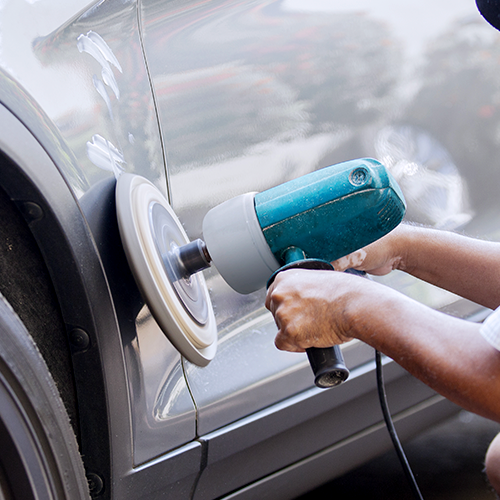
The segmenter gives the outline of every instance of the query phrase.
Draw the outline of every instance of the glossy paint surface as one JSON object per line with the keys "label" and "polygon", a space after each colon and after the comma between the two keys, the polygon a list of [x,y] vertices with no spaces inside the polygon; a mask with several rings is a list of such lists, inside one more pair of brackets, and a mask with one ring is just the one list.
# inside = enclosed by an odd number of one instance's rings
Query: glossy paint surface
{"label": "glossy paint surface", "polygon": [[[173,206],[191,238],[200,237],[203,215],[213,206],[240,193],[262,190],[330,164],[358,157],[375,157],[385,164],[402,187],[408,204],[408,220],[441,228],[469,230],[472,234],[491,236],[496,227],[489,217],[500,209],[495,197],[483,197],[483,186],[500,174],[494,166],[498,140],[488,128],[496,113],[494,83],[497,78],[489,68],[497,49],[498,34],[480,17],[472,0],[448,1],[422,6],[421,2],[308,0],[165,2],[142,0],[142,13],[145,49],[157,99],[170,175]],[[187,374],[199,412],[199,431],[209,431],[313,384],[303,357],[274,350],[274,323],[262,307],[264,290],[244,297],[230,290],[214,269],[206,272],[219,327],[220,345],[216,360],[203,370],[188,364]],[[404,276],[394,275],[383,281],[436,308],[453,304],[457,298]],[[480,171],[477,159],[488,156]],[[472,74],[481,75],[471,87]]]}
{"label": "glossy paint surface", "polygon": [[64,2],[62,7],[57,1],[22,2],[6,1],[1,6],[2,51],[0,60],[3,68],[17,80],[38,103],[56,125],[78,158],[82,170],[79,174],[64,172],[79,197],[91,186],[111,173],[116,176],[122,171],[148,174],[165,191],[165,174],[161,147],[152,99],[139,36],[135,2],[100,2],[85,9],[86,1]]}

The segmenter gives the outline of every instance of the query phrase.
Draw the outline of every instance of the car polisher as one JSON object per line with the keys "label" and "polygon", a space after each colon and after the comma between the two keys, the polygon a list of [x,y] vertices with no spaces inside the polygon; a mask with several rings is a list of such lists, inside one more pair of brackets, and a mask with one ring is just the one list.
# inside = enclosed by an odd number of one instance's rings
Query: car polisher
{"label": "car polisher", "polygon": [[[334,270],[330,262],[367,245],[385,235],[400,223],[406,210],[403,194],[394,179],[381,163],[372,159],[358,159],[327,167],[259,193],[247,193],[228,200],[210,210],[203,220],[203,240],[189,241],[173,211],[158,190],[147,179],[129,174],[120,175],[117,185],[117,205],[119,226],[129,262],[147,303],[160,326],[180,352],[193,362],[205,366],[215,354],[216,338],[212,309],[201,271],[213,263],[225,281],[237,292],[247,294],[269,285],[277,273],[293,268]],[[307,350],[317,387],[331,387],[344,381],[349,373],[345,366],[340,348],[336,346],[331,348],[312,348]],[[180,302],[183,307],[173,307],[175,302]]]}

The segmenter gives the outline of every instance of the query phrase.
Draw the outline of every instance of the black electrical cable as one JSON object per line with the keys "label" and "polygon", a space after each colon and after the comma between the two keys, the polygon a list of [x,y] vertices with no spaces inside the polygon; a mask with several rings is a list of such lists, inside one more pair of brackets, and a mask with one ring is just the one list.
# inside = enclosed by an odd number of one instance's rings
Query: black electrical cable
{"label": "black electrical cable", "polygon": [[[414,497],[418,500],[424,500],[417,483],[403,449],[395,428],[392,419],[388,406],[383,375],[383,368],[381,358],[381,353],[377,350],[375,350],[376,371],[378,395],[386,426],[403,469],[408,481]],[[371,276],[364,271],[352,269],[347,269],[345,272],[363,277],[372,280]]]}
{"label": "black electrical cable", "polygon": [[405,454],[393,423],[388,406],[384,382],[383,375],[383,370],[380,352],[376,350],[375,353],[376,367],[377,385],[380,404],[386,425],[395,449],[414,496],[417,500],[423,500],[423,497],[420,491],[415,478]]}

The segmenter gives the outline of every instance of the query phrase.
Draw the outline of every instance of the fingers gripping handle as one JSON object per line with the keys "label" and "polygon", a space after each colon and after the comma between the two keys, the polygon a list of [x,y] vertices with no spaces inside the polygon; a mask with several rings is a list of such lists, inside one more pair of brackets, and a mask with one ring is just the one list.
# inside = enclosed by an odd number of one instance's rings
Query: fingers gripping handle
{"label": "fingers gripping handle", "polygon": [[[345,381],[349,375],[349,371],[346,366],[344,360],[341,350],[339,346],[335,346],[327,348],[317,348],[313,347],[305,350],[315,377],[315,383],[318,388],[328,388],[336,386]],[[293,262],[282,267],[273,274],[267,284],[267,288],[271,285],[278,273],[290,269],[295,269],[299,268],[304,269],[333,270],[333,267],[326,261],[315,259],[304,259]]]}

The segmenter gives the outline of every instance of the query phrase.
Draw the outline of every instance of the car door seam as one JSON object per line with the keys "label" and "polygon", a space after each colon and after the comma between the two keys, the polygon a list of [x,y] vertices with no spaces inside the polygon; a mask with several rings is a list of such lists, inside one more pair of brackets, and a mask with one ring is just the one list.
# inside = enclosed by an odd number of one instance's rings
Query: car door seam
{"label": "car door seam", "polygon": [[140,45],[144,63],[153,101],[153,105],[157,123],[158,125],[159,136],[166,179],[166,191],[167,199],[170,204],[172,203],[172,198],[170,178],[168,168],[167,156],[166,151],[159,112],[157,98],[146,54],[146,51],[144,43],[144,37],[141,12],[142,0],[137,0],[136,6],[137,10],[137,21]]}

